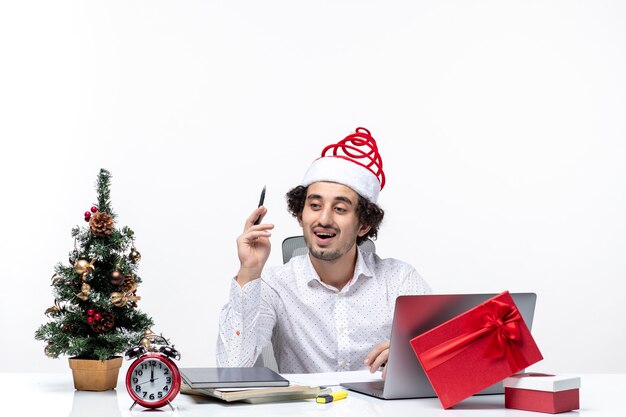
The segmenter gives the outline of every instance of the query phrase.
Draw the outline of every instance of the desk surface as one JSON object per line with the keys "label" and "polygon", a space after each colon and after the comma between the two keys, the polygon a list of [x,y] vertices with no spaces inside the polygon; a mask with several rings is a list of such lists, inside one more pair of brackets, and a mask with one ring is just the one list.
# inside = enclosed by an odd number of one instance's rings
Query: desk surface
{"label": "desk surface", "polygon": [[[347,399],[328,404],[318,404],[310,400],[263,404],[225,403],[215,399],[179,395],[173,403],[175,410],[165,407],[158,412],[163,416],[190,417],[247,416],[325,416],[359,417],[380,416],[444,416],[525,417],[547,415],[516,410],[505,409],[503,395],[474,396],[448,410],[443,410],[436,398],[405,400],[381,400],[351,392]],[[146,410],[138,406],[129,411],[132,402],[125,389],[121,374],[117,389],[104,392],[74,391],[70,370],[66,373],[0,373],[0,391],[3,395],[2,415],[10,416],[29,415],[51,417],[115,417],[140,415]],[[626,374],[582,374],[581,379],[581,408],[578,412],[563,413],[558,416],[574,415],[587,416],[613,416],[624,415],[623,398],[626,391]]]}

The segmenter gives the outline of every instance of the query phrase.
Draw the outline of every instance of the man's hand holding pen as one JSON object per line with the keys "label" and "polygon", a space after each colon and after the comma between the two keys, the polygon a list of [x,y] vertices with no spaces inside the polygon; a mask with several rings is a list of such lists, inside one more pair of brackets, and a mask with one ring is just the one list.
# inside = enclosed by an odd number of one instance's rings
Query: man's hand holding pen
{"label": "man's hand holding pen", "polygon": [[246,220],[243,233],[237,239],[238,256],[240,261],[240,268],[237,277],[237,282],[242,286],[251,281],[260,277],[263,268],[269,257],[271,250],[271,244],[269,238],[271,235],[270,230],[274,228],[274,224],[262,224],[261,222],[267,213],[267,209],[262,205],[265,193],[265,187],[264,187],[259,205]]}

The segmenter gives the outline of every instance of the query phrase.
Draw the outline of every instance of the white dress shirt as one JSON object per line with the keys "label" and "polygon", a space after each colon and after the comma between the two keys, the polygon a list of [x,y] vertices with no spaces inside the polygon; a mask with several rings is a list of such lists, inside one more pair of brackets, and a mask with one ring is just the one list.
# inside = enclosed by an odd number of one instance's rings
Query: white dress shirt
{"label": "white dress shirt", "polygon": [[242,366],[252,366],[265,345],[272,343],[280,373],[293,373],[330,372],[357,370],[366,368],[363,362],[367,354],[378,344],[389,339],[396,297],[402,295],[431,293],[431,289],[413,267],[406,263],[393,259],[382,259],[374,253],[365,253],[359,249],[353,279],[340,291],[322,282],[313,267],[308,254],[292,258],[288,263],[281,266],[266,268],[260,278],[241,286],[233,279],[231,286],[229,303],[224,306],[220,315],[220,328],[217,346],[217,363],[219,367]]}

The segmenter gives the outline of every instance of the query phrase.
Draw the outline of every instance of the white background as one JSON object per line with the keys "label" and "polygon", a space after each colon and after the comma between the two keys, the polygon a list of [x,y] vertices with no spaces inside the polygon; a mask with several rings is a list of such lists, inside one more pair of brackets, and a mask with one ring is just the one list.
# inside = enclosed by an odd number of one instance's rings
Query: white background
{"label": "white background", "polygon": [[68,361],[48,359],[33,334],[53,300],[50,284],[54,264],[65,261],[72,246],[71,227],[84,224],[83,214],[96,200],[94,184],[101,166],[112,172],[112,203],[120,224],[135,230],[141,262],[140,308],[155,318],[155,330],[171,338],[183,355],[182,366],[214,366],[218,315],[238,265],[234,243],[263,186],[267,183],[268,222],[276,223],[270,264],[281,263],[280,241],[301,231],[287,212],[284,197],[325,145],[341,139],[359,125],[369,128],[379,143],[388,180],[379,202],[387,214],[377,244],[378,254],[411,262],[438,293],[532,291],[539,295],[533,332],[545,358],[535,369],[554,372],[626,372],[624,295],[626,263],[626,3],[619,1],[253,1],[4,1],[0,7],[0,277],[0,371],[66,371]]}

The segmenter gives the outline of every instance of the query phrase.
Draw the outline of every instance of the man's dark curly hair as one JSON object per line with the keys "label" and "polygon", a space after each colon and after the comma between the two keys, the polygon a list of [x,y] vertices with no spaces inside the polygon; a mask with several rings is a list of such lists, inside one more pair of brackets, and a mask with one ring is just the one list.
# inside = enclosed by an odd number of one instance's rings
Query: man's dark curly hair
{"label": "man's dark curly hair", "polygon": [[[362,225],[370,226],[370,230],[365,235],[357,237],[356,245],[359,245],[368,239],[376,240],[379,228],[384,216],[384,212],[380,207],[366,199],[357,193],[358,197],[357,213],[359,221]],[[307,187],[301,186],[297,186],[289,191],[286,195],[288,210],[294,217],[299,218],[303,211],[305,205],[307,193]]]}

